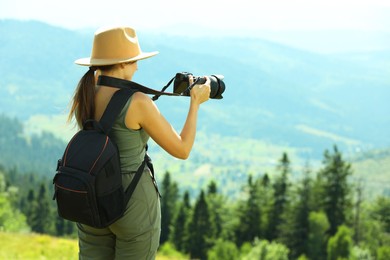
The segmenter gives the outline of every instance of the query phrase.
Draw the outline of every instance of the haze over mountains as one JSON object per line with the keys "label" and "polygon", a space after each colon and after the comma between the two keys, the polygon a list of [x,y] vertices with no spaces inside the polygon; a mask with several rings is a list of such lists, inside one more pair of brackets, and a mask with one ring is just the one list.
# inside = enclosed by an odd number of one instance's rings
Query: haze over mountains
{"label": "haze over mountains", "polygon": [[[258,38],[206,37],[201,38],[193,37],[189,38],[146,32],[138,32],[143,51],[157,50],[161,53],[152,59],[139,62],[139,70],[133,80],[159,90],[179,71],[189,71],[196,75],[224,74],[226,89],[223,100],[212,100],[203,106],[199,120],[199,128],[202,133],[224,137],[237,137],[249,140],[260,140],[272,144],[295,148],[302,152],[312,154],[316,159],[326,149],[335,144],[347,151],[356,151],[390,146],[390,120],[388,115],[390,111],[390,49],[379,51],[325,55],[296,49]],[[48,117],[65,113],[75,85],[86,69],[73,64],[74,59],[89,56],[93,35],[64,29],[33,21],[0,20],[0,68],[2,81],[0,85],[0,113],[26,120],[39,114]],[[182,125],[186,116],[188,98],[161,97],[157,103],[164,115],[179,129]]]}

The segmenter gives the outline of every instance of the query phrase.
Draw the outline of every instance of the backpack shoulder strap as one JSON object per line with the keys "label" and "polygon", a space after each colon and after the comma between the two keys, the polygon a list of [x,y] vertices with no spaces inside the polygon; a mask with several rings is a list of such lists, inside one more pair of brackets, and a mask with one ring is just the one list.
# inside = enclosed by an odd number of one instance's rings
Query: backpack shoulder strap
{"label": "backpack shoulder strap", "polygon": [[154,176],[154,172],[153,165],[150,158],[146,152],[144,159],[144,160],[134,176],[130,184],[125,191],[125,194],[124,201],[126,205],[130,199],[140,179],[147,164],[152,174],[152,180],[158,194],[161,198],[161,195],[158,189],[156,180],[155,180]]}
{"label": "backpack shoulder strap", "polygon": [[103,129],[107,135],[108,135],[117,117],[130,97],[136,92],[136,90],[126,89],[121,89],[117,91],[116,91],[112,97],[105,110],[99,123],[100,123]]}
{"label": "backpack shoulder strap", "polygon": [[138,169],[131,182],[125,191],[125,193],[124,200],[126,206],[131,197],[142,175],[145,168],[146,162],[146,158],[145,156],[144,160],[141,165]]}

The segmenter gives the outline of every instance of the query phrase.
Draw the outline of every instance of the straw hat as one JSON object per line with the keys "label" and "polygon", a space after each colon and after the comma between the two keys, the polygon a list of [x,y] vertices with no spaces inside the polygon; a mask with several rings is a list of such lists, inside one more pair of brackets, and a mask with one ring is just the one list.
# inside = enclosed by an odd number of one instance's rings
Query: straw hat
{"label": "straw hat", "polygon": [[129,27],[113,27],[109,28],[102,28],[95,32],[93,43],[91,57],[79,59],[75,61],[76,64],[86,66],[99,66],[110,65],[140,60],[155,56],[159,52],[142,52],[136,34],[135,30]]}

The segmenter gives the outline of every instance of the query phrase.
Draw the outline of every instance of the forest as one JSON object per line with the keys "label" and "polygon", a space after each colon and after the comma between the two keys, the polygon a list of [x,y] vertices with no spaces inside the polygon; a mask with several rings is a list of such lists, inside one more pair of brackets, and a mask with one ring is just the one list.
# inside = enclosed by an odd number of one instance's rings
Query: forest
{"label": "forest", "polygon": [[[344,159],[336,144],[332,149],[324,151],[322,167],[316,171],[307,166],[302,174],[302,178],[293,182],[291,178],[291,162],[287,153],[283,153],[279,159],[275,175],[270,176],[266,173],[257,177],[249,175],[246,184],[240,187],[240,199],[233,199],[221,193],[219,183],[213,180],[192,199],[188,191],[183,191],[170,173],[166,172],[160,184],[162,217],[160,250],[187,259],[309,259],[325,259],[329,260],[346,259],[390,259],[390,198],[386,196],[378,196],[372,200],[365,199],[362,183],[350,181],[353,174],[350,163]],[[7,169],[3,165],[0,169],[0,230],[7,232],[31,232],[60,237],[77,237],[76,225],[58,217],[55,204],[52,199],[53,191],[52,178],[34,173],[22,173],[15,169]]]}

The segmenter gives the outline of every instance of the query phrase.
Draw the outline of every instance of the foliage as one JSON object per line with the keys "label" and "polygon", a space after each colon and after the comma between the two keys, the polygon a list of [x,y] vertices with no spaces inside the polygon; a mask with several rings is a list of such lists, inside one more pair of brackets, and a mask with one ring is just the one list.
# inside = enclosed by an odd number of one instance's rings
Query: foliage
{"label": "foliage", "polygon": [[194,207],[194,211],[189,226],[189,251],[191,258],[195,258],[206,259],[207,255],[207,252],[212,246],[211,242],[209,238],[212,237],[213,232],[208,205],[205,196],[204,191],[202,190],[196,202]]}
{"label": "foliage", "polygon": [[261,260],[288,260],[288,256],[289,250],[287,247],[282,244],[274,243],[276,242],[271,242],[271,243],[266,240],[259,240],[255,239],[253,247],[252,250],[245,256],[241,259],[246,260],[258,259]]}
{"label": "foliage", "polygon": [[161,231],[160,244],[165,243],[168,239],[171,233],[174,215],[176,211],[176,207],[178,196],[178,190],[177,183],[173,183],[171,180],[170,173],[166,172],[162,183],[161,194],[162,195],[161,202]]}
{"label": "foliage", "polygon": [[[351,203],[343,203],[352,197],[352,192],[363,192],[347,180],[352,173],[348,164],[336,148],[334,153],[325,153],[324,166],[315,174],[310,168],[303,169],[300,181],[290,181],[288,177],[291,173],[290,158],[283,153],[272,179],[267,173],[257,176],[250,174],[246,183],[238,190],[241,200],[234,200],[221,193],[222,182],[210,181],[205,192],[201,189],[196,197],[192,197],[188,190],[183,193],[182,200],[178,201],[179,189],[178,180],[171,178],[170,172],[166,172],[161,186],[164,200],[162,204],[164,220],[162,230],[167,239],[161,246],[159,258],[180,259],[187,257],[205,259],[222,257],[226,259],[231,256],[247,259],[258,256],[265,257],[269,253],[275,258],[285,259],[286,254],[289,259],[305,258],[320,260],[342,255],[340,248],[347,248],[348,256],[352,259],[386,256],[388,249],[380,247],[388,244],[390,240],[388,229],[388,197],[379,197],[373,202],[364,200],[364,196],[356,195],[359,204],[359,221],[348,221],[347,216],[352,216]],[[0,222],[12,221],[21,225],[6,225],[8,230],[37,232],[47,234],[76,237],[74,223],[65,221],[57,216],[55,205],[51,199],[51,179],[32,173],[22,173],[15,169],[10,169],[0,166]],[[330,206],[326,202],[331,200],[331,194],[326,193],[325,187],[337,187],[345,192],[340,192],[335,205],[343,212],[345,220],[338,226],[342,230],[329,237],[330,223],[326,209]],[[271,225],[276,224],[273,212],[280,212],[280,218],[276,230],[276,238],[269,241],[264,240]],[[341,232],[347,228],[360,231],[359,239],[351,240],[352,232]],[[278,201],[284,206],[276,206]],[[345,243],[349,246],[338,246]]]}
{"label": "foliage", "polygon": [[227,260],[235,260],[239,258],[239,251],[235,243],[234,243],[230,241],[225,241],[221,239],[217,239],[213,247],[208,251],[208,260],[218,260],[222,259]]}
{"label": "foliage", "polygon": [[374,259],[371,254],[369,250],[364,248],[361,248],[357,246],[354,246],[352,249],[351,254],[349,259],[354,260],[372,260]]}
{"label": "foliage", "polygon": [[25,232],[29,230],[29,228],[26,222],[26,218],[18,209],[14,209],[9,202],[7,198],[4,194],[0,194],[0,231],[15,232]]}
{"label": "foliage", "polygon": [[283,221],[281,233],[283,235],[277,240],[290,248],[290,257],[295,259],[300,256],[308,253],[308,248],[310,229],[310,221],[309,219],[310,213],[313,208],[311,201],[312,193],[312,183],[311,172],[309,168],[305,168],[302,179],[297,183],[295,188],[292,192],[291,204],[283,217]]}
{"label": "foliage", "polygon": [[348,182],[348,178],[352,173],[350,164],[344,160],[336,145],[334,145],[332,153],[327,150],[324,153],[323,167],[318,174],[318,180],[322,189],[320,192],[320,203],[327,216],[330,226],[328,235],[333,236],[337,231],[338,226],[343,224],[347,219],[347,217],[351,210],[352,205],[350,196],[351,192],[351,188]]}
{"label": "foliage", "polygon": [[237,246],[241,246],[245,242],[249,242],[253,241],[257,237],[262,237],[262,233],[261,229],[262,225],[262,211],[263,209],[262,204],[261,187],[262,185],[260,177],[254,181],[251,174],[248,179],[247,187],[248,191],[248,197],[245,202],[241,203],[237,211],[239,220],[235,229],[235,234]]}
{"label": "foliage", "polygon": [[180,260],[188,259],[188,256],[185,255],[176,250],[173,244],[169,242],[165,242],[159,249],[158,252],[160,256],[165,256],[169,258],[169,259]]}
{"label": "foliage", "polygon": [[290,163],[287,153],[283,153],[282,157],[279,161],[278,170],[280,175],[279,175],[274,183],[273,192],[274,190],[273,202],[270,212],[268,227],[266,236],[268,240],[273,240],[281,236],[281,232],[284,214],[286,214],[286,210],[288,206],[289,200],[289,190],[290,186],[289,179],[289,175],[291,174]]}
{"label": "foliage", "polygon": [[337,232],[334,236],[330,238],[328,243],[327,250],[328,260],[349,259],[352,249],[353,244],[351,230],[347,227],[344,225],[342,225],[338,227],[338,231]]}
{"label": "foliage", "polygon": [[382,246],[378,248],[377,253],[377,260],[386,260],[390,259],[390,246]]}
{"label": "foliage", "polygon": [[384,224],[384,228],[387,233],[390,233],[390,197],[379,196],[375,201],[374,204],[372,211],[372,215],[373,219],[377,220],[383,223]]}
{"label": "foliage", "polygon": [[190,218],[190,209],[191,211],[190,199],[188,191],[186,191],[183,196],[183,200],[179,207],[179,209],[175,219],[174,218],[172,235],[170,241],[175,245],[176,249],[182,252],[189,252],[189,244],[188,238],[189,240],[189,235],[187,231]]}
{"label": "foliage", "polygon": [[310,212],[309,219],[309,225],[308,242],[307,249],[308,247],[307,255],[309,259],[325,259],[326,253],[327,237],[326,232],[329,227],[329,223],[325,213],[321,212]]}
{"label": "foliage", "polygon": [[29,228],[26,222],[26,216],[21,213],[19,209],[14,207],[11,202],[10,195],[10,187],[7,187],[5,181],[4,174],[0,170],[0,231],[13,232],[28,232]]}

